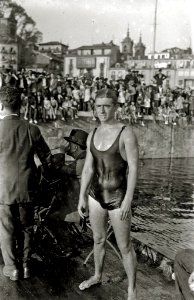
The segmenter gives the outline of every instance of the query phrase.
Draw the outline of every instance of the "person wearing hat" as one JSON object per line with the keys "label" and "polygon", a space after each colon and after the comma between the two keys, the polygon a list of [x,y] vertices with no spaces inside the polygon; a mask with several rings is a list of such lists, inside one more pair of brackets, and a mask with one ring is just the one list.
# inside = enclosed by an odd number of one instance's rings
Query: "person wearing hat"
{"label": "person wearing hat", "polygon": [[[56,227],[55,234],[60,240],[61,236],[61,230],[64,225],[63,223],[67,215],[71,213],[76,211],[79,196],[80,188],[80,183],[82,171],[85,162],[86,152],[86,142],[88,135],[88,133],[80,129],[72,129],[69,136],[62,137],[66,140],[62,142],[60,146],[61,152],[70,156],[74,159],[72,162],[63,164],[58,171],[58,173],[62,178],[64,184],[63,187],[64,192],[61,199],[60,207],[50,216],[49,220],[51,225],[53,229]],[[60,131],[60,136],[62,133]]]}
{"label": "person wearing hat", "polygon": [[133,75],[131,69],[129,69],[128,68],[127,73],[124,80],[125,84],[126,85],[127,85],[129,81],[133,80]]}
{"label": "person wearing hat", "polygon": [[86,142],[88,135],[88,133],[80,129],[72,129],[69,136],[65,136],[64,139],[69,143],[67,144],[61,145],[61,150],[65,152],[65,154],[66,154],[74,158],[74,160],[72,163],[66,164],[61,168],[61,173],[64,174],[70,175],[72,176],[80,179],[85,160],[86,154]]}

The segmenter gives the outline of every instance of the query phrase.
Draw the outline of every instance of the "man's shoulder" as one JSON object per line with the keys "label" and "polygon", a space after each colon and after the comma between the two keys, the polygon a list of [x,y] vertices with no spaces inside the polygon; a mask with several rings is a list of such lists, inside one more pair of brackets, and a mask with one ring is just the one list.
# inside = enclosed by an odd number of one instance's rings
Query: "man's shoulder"
{"label": "man's shoulder", "polygon": [[131,142],[136,142],[137,138],[136,139],[136,134],[134,132],[132,127],[128,125],[127,127],[126,125],[121,134],[121,138],[123,141],[124,142],[130,141]]}

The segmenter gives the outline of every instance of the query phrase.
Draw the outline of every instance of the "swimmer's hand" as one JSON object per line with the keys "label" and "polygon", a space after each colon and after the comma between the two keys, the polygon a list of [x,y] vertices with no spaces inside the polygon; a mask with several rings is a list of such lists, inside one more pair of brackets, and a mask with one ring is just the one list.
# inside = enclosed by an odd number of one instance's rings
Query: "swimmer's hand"
{"label": "swimmer's hand", "polygon": [[124,221],[130,218],[131,216],[131,202],[127,201],[129,200],[125,198],[124,199],[121,205],[120,210],[120,218],[123,222]]}
{"label": "swimmer's hand", "polygon": [[81,218],[84,218],[88,217],[89,213],[88,210],[89,212],[88,207],[88,199],[85,197],[80,197],[79,199],[78,208],[78,212]]}
{"label": "swimmer's hand", "polygon": [[190,276],[188,281],[190,290],[194,292],[194,271],[193,271]]}

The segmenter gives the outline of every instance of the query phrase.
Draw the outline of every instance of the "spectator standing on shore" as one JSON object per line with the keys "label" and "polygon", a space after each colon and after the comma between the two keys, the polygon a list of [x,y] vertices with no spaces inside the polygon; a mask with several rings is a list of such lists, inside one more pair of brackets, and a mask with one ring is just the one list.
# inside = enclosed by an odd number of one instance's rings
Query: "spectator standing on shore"
{"label": "spectator standing on shore", "polygon": [[191,94],[189,98],[189,123],[192,124],[192,119],[194,116],[194,89],[193,91],[192,89]]}
{"label": "spectator standing on shore", "polygon": [[90,104],[91,92],[90,87],[91,86],[87,85],[85,87],[84,93],[83,106],[83,110],[85,111],[89,111],[90,109]]}
{"label": "spectator standing on shore", "polygon": [[3,274],[14,281],[22,278],[26,278],[30,277],[30,267],[32,248],[32,241],[34,214],[34,202],[37,195],[38,187],[38,183],[35,175],[37,170],[34,160],[34,154],[36,153],[44,167],[50,168],[52,165],[52,156],[49,149],[42,136],[39,128],[19,118],[19,113],[21,101],[19,92],[16,88],[10,87],[3,87],[0,91],[0,144],[1,146],[0,165],[0,238],[1,250],[4,263]]}
{"label": "spectator standing on shore", "polygon": [[49,100],[47,95],[44,96],[43,105],[43,120],[44,122],[49,119],[51,118],[51,105],[50,98]]}
{"label": "spectator standing on shore", "polygon": [[134,77],[132,73],[131,69],[128,69],[127,73],[124,80],[126,86],[130,81],[133,81]]}
{"label": "spectator standing on shore", "polygon": [[158,73],[157,72],[154,76],[154,78],[156,82],[157,87],[158,87],[160,92],[162,92],[163,82],[167,77],[166,75],[162,73],[162,69],[160,69],[159,68]]}
{"label": "spectator standing on shore", "polygon": [[176,286],[176,290],[178,294],[178,300],[193,300],[194,298],[194,250],[192,249],[183,249],[176,254],[174,265],[175,278]]}
{"label": "spectator standing on shore", "polygon": [[[117,103],[117,97],[115,92],[109,89],[102,89],[97,92],[95,103],[97,114],[101,124],[90,133],[87,142],[87,150],[86,159],[82,175],[78,212],[82,218],[87,217],[89,208],[89,213],[90,221],[93,233],[94,243],[95,274],[87,280],[81,283],[79,287],[82,290],[86,289],[95,284],[98,284],[101,280],[105,253],[106,233],[107,219],[110,218],[117,242],[119,248],[123,259],[123,263],[128,279],[128,300],[136,300],[136,256],[130,240],[131,214],[131,204],[136,183],[137,174],[138,154],[137,141],[130,127],[123,126],[123,124],[115,120],[115,114]],[[89,196],[88,189],[90,187]]]}
{"label": "spectator standing on shore", "polygon": [[50,115],[51,119],[56,120],[58,109],[58,103],[54,96],[51,96],[51,101],[50,99],[51,107],[51,111]]}
{"label": "spectator standing on shore", "polygon": [[176,108],[177,113],[180,114],[183,112],[183,103],[184,99],[181,93],[180,93],[177,98],[174,102],[175,110]]}

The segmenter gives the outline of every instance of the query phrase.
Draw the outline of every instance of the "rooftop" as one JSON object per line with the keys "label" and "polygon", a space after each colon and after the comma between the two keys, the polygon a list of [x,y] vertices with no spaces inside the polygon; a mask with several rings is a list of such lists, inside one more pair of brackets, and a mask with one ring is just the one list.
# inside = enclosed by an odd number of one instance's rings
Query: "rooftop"
{"label": "rooftop", "polygon": [[108,42],[110,43],[104,43],[89,45],[78,47],[77,50],[81,50],[94,49],[108,49],[106,48],[110,49],[114,46],[118,46],[114,44],[113,41]]}
{"label": "rooftop", "polygon": [[67,47],[68,47],[68,46],[60,42],[56,41],[49,41],[51,42],[39,43],[40,46],[45,46],[49,45],[47,46],[52,45],[50,46],[55,45],[61,45]]}

